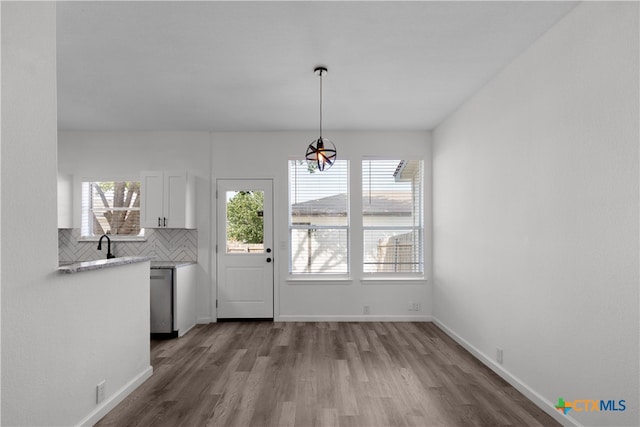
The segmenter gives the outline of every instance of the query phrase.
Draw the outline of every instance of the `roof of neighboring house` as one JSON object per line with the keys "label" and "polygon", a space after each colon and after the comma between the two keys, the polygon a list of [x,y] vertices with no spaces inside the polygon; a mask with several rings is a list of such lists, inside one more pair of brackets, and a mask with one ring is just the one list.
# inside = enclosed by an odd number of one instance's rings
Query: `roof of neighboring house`
{"label": "roof of neighboring house", "polygon": [[[411,195],[404,193],[390,193],[373,193],[370,198],[366,193],[363,198],[363,214],[371,216],[410,216],[412,211]],[[292,205],[292,215],[297,216],[346,216],[347,194],[336,195],[303,202]]]}
{"label": "roof of neighboring house", "polygon": [[410,181],[414,178],[420,167],[422,161],[416,160],[401,160],[398,165],[393,175],[397,181]]}

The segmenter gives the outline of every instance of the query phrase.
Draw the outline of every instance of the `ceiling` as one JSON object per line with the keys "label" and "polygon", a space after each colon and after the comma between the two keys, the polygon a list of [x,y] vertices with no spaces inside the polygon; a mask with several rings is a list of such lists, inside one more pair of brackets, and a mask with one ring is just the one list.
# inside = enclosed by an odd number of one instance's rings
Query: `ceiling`
{"label": "ceiling", "polygon": [[318,128],[319,78],[312,72],[316,65],[326,65],[329,73],[323,78],[324,128],[328,130],[427,130],[435,127],[572,8],[576,2],[398,2],[319,2],[237,2],[115,2],[58,2],[57,10],[58,121],[60,130],[133,131],[268,131],[309,130]]}

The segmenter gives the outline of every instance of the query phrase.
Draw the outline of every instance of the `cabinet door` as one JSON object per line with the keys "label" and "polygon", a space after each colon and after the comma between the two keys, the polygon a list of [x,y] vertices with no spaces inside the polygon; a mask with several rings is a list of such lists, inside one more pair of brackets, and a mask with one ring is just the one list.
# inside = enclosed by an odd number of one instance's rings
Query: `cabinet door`
{"label": "cabinet door", "polygon": [[183,172],[165,172],[164,179],[165,198],[164,199],[164,210],[163,223],[165,217],[167,222],[166,225],[167,228],[186,228],[187,185],[187,175]]}
{"label": "cabinet door", "polygon": [[174,316],[174,330],[178,330],[178,335],[182,336],[196,324],[196,279],[197,267],[195,264],[176,268],[174,271],[174,305],[175,309]]}
{"label": "cabinet door", "polygon": [[142,228],[156,228],[163,227],[163,217],[166,217],[163,213],[163,187],[164,185],[162,172],[141,172],[141,217],[140,222]]}

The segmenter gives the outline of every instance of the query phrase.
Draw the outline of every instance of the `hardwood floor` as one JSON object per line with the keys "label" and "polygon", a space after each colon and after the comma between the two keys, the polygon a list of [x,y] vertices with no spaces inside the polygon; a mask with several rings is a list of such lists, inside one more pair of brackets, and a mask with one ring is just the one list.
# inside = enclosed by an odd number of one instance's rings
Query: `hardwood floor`
{"label": "hardwood floor", "polygon": [[322,323],[227,322],[198,326],[182,338],[151,342],[153,376],[102,419],[97,426],[468,426],[555,426],[559,424],[485,366],[431,323]]}

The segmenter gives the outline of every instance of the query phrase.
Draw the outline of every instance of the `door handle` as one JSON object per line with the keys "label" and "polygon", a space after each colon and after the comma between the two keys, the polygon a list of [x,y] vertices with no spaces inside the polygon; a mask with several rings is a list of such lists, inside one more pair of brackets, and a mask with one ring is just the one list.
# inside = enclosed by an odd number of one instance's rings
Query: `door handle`
{"label": "door handle", "polygon": [[266,262],[269,263],[272,261],[272,258],[268,257],[267,259],[266,257]]}
{"label": "door handle", "polygon": [[164,217],[164,227],[166,227],[167,226],[166,221],[166,217]]}
{"label": "door handle", "polygon": [[162,226],[161,225],[161,219],[162,218],[158,217],[158,227]]}

